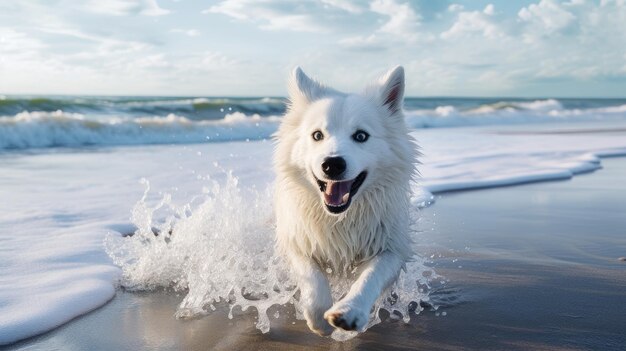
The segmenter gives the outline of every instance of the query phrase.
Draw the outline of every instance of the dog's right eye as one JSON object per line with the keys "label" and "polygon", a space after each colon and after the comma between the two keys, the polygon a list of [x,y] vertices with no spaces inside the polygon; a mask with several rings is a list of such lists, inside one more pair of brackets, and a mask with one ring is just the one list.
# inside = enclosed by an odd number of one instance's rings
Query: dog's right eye
{"label": "dog's right eye", "polygon": [[323,133],[321,131],[317,130],[318,131],[313,132],[312,137],[315,141],[319,141],[323,139],[324,137]]}

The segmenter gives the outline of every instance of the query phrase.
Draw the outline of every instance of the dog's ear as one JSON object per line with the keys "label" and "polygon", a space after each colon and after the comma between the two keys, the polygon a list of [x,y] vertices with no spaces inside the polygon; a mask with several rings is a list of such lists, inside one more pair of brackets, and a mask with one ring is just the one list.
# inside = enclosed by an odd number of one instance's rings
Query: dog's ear
{"label": "dog's ear", "polygon": [[403,102],[405,82],[404,74],[404,70],[402,66],[396,66],[385,74],[379,81],[378,98],[381,104],[389,110],[392,115],[401,110]]}
{"label": "dog's ear", "polygon": [[288,84],[289,97],[291,105],[306,104],[310,103],[324,96],[329,90],[329,89],[317,81],[308,77],[300,67],[296,67],[291,73]]}

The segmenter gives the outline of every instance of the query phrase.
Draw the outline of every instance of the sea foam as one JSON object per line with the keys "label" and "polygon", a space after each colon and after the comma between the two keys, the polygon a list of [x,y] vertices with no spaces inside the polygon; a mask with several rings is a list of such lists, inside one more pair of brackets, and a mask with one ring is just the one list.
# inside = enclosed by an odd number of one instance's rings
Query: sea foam
{"label": "sea foam", "polygon": [[[292,280],[288,265],[274,252],[274,226],[270,190],[245,189],[240,187],[237,179],[229,172],[224,182],[211,181],[201,195],[182,205],[175,205],[168,194],[153,203],[147,200],[150,190],[148,181],[143,181],[146,188],[143,198],[136,203],[132,211],[132,220],[137,229],[129,236],[110,235],[106,242],[107,251],[123,271],[122,286],[130,290],[153,290],[159,288],[170,288],[186,294],[177,311],[177,317],[186,318],[212,313],[220,303],[227,303],[231,311],[236,307],[246,310],[253,306],[258,316],[256,327],[264,333],[270,330],[269,307],[276,305],[294,304],[298,317],[302,319],[296,283]],[[419,302],[430,300],[424,289],[436,276],[421,257],[415,257],[414,261],[408,263],[397,284],[379,300],[369,327],[380,322],[378,315],[380,308],[400,315],[408,322],[411,315],[421,312]],[[342,277],[331,279],[335,298],[339,299],[348,289],[354,277]],[[338,339],[353,337],[355,333],[335,332],[334,337]]]}

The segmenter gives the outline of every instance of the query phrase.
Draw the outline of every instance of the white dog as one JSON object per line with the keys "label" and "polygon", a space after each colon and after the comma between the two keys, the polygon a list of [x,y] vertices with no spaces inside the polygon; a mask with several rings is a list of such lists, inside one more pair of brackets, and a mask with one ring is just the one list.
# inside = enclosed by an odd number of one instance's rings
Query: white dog
{"label": "white dog", "polygon": [[[310,78],[298,67],[292,73],[289,83],[290,105],[276,136],[277,142],[274,161],[277,174],[275,201],[277,220],[277,246],[289,261],[292,270],[297,275],[305,318],[310,329],[321,335],[328,335],[336,328],[361,331],[367,326],[371,310],[379,297],[395,280],[405,263],[413,254],[409,234],[409,211],[410,181],[416,175],[417,151],[413,139],[409,136],[402,111],[404,87],[404,69],[397,66],[360,94],[345,94],[325,86]],[[326,272],[329,267],[334,274],[344,274],[356,268],[358,277],[346,295],[334,305]]]}

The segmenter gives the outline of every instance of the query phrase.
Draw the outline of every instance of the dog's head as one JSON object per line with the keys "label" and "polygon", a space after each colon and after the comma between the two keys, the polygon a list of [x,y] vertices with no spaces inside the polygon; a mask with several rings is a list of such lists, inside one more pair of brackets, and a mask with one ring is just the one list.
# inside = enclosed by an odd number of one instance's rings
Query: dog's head
{"label": "dog's head", "polygon": [[402,113],[402,104],[404,89],[404,69],[398,66],[390,71],[360,94],[345,94],[325,86],[310,78],[298,67],[292,73],[289,83],[290,103],[288,112],[284,119],[278,134],[279,143],[286,143],[283,158],[276,162],[286,162],[297,168],[298,172],[319,196],[326,210],[331,214],[341,214],[369,187],[374,186],[384,180],[387,169],[398,163],[397,139],[407,139],[405,126]]}

